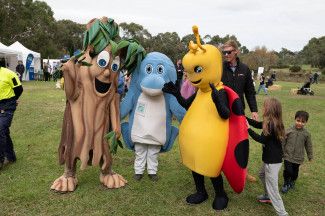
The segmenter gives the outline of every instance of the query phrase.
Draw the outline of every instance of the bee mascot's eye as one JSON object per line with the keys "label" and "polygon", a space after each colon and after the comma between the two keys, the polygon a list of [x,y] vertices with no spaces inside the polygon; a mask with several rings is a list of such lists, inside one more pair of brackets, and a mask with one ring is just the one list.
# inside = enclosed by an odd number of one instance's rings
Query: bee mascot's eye
{"label": "bee mascot's eye", "polygon": [[194,71],[196,73],[201,73],[203,70],[204,69],[200,66],[195,66]]}
{"label": "bee mascot's eye", "polygon": [[110,55],[107,51],[103,51],[100,53],[99,54],[97,58],[97,63],[99,67],[104,68],[108,65],[110,57]]}
{"label": "bee mascot's eye", "polygon": [[149,75],[153,70],[153,66],[151,64],[147,64],[149,65],[146,65],[145,70]]}
{"label": "bee mascot's eye", "polygon": [[117,72],[119,70],[120,64],[120,59],[118,55],[117,58],[116,56],[112,63],[111,68],[113,72]]}
{"label": "bee mascot's eye", "polygon": [[162,65],[158,65],[157,70],[158,73],[161,74],[164,72],[164,66]]}

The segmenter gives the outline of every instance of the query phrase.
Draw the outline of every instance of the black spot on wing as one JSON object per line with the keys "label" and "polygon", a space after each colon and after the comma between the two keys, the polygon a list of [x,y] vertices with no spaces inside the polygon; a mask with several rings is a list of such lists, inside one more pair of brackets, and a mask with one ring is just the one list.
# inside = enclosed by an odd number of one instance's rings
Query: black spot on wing
{"label": "black spot on wing", "polygon": [[238,144],[237,145],[235,149],[235,157],[238,164],[243,169],[247,167],[249,152],[249,143],[248,139],[242,141]]}
{"label": "black spot on wing", "polygon": [[244,115],[244,111],[242,103],[240,99],[241,98],[237,98],[237,100],[236,98],[232,104],[232,112],[237,115],[240,116],[240,115]]}

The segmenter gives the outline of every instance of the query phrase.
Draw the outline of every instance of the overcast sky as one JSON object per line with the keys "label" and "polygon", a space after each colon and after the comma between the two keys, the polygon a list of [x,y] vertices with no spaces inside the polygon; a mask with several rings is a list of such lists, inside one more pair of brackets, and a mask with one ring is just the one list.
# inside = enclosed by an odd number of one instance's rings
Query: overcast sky
{"label": "overcast sky", "polygon": [[129,23],[134,22],[141,25],[153,35],[166,32],[177,32],[180,37],[192,33],[191,27],[194,25],[199,25],[199,32],[202,37],[208,34],[212,36],[217,35],[222,37],[228,34],[234,34],[240,42],[250,50],[257,46],[265,46],[270,50],[280,51],[282,47],[286,48],[293,51],[300,51],[308,42],[313,37],[325,36],[325,0],[275,0],[271,1],[263,0],[178,0],[165,0],[161,1],[151,0],[73,0],[44,0],[53,9],[55,20],[68,19],[80,23],[85,24],[92,18],[106,16],[112,18],[118,23],[125,22]]}

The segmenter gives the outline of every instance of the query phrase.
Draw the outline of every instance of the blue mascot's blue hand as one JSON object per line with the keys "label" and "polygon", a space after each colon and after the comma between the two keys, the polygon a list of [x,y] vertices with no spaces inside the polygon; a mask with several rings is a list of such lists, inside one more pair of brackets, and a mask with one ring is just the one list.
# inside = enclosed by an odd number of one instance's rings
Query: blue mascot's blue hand
{"label": "blue mascot's blue hand", "polygon": [[131,140],[130,136],[130,132],[129,129],[130,131],[129,123],[127,122],[123,122],[121,125],[121,130],[124,142],[126,147],[129,149],[134,151],[134,144]]}

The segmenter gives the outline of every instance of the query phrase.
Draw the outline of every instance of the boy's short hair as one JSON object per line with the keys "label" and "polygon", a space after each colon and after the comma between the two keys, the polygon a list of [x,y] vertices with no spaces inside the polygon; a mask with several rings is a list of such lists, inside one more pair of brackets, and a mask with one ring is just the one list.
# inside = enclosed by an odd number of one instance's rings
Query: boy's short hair
{"label": "boy's short hair", "polygon": [[304,120],[306,123],[308,120],[309,116],[308,112],[300,110],[301,111],[297,111],[295,115],[295,119],[300,118]]}
{"label": "boy's short hair", "polygon": [[235,48],[233,49],[238,50],[238,46],[235,40],[228,40],[227,42],[223,44],[222,48],[229,47],[229,46]]}

